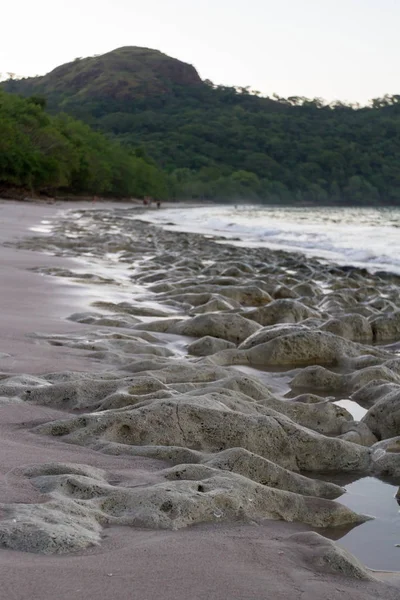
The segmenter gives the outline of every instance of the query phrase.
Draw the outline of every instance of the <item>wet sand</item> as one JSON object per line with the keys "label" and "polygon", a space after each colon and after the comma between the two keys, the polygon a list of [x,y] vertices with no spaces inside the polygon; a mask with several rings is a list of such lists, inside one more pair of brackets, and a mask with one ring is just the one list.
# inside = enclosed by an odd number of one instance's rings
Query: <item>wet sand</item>
{"label": "wet sand", "polygon": [[[17,373],[40,373],[57,369],[57,360],[63,360],[63,368],[77,370],[93,367],[93,362],[82,353],[72,353],[63,348],[57,349],[35,343],[34,338],[27,337],[36,332],[52,334],[61,333],[82,329],[80,325],[65,321],[74,306],[77,310],[85,306],[83,287],[62,280],[40,275],[30,270],[41,266],[71,268],[77,265],[75,260],[4,246],[5,243],[22,239],[31,234],[30,227],[40,226],[41,221],[65,209],[68,205],[60,203],[53,205],[43,203],[37,204],[21,202],[3,201],[0,205],[0,233],[1,255],[0,274],[1,278],[0,295],[0,353],[9,354],[9,359],[1,357],[0,369],[6,372]],[[93,206],[83,202],[82,206],[89,209]]]}
{"label": "wet sand", "polygon": [[[396,576],[383,576],[391,585],[379,581],[343,576],[338,569],[329,572],[329,563],[320,560],[327,552],[321,540],[290,538],[294,533],[310,531],[309,526],[272,520],[251,523],[229,522],[220,523],[216,522],[196,525],[176,531],[105,525],[100,544],[62,555],[47,555],[0,549],[1,597],[20,600],[36,595],[44,600],[56,598],[103,598],[124,599],[131,596],[142,600],[156,598],[175,599],[275,598],[339,599],[400,598],[400,582]],[[97,334],[95,343],[99,343],[98,325],[66,320],[72,314],[94,310],[89,305],[94,293],[93,285],[43,274],[56,269],[80,271],[74,256],[53,256],[25,249],[3,246],[1,266],[2,285],[0,289],[0,351],[11,356],[0,356],[0,369],[3,374],[34,374],[78,372],[103,374],[119,368],[121,376],[136,376],[128,367],[125,358],[116,368],[113,352],[89,352],[80,346],[89,326]],[[69,463],[103,469],[112,477],[111,483],[123,482],[126,489],[147,488],[164,481],[162,473],[172,465],[166,457],[119,452],[105,453],[95,443],[91,446],[58,437],[36,434],[35,428],[66,419],[66,411],[53,408],[51,401],[44,404],[16,401],[9,394],[0,405],[1,499],[3,504],[44,504],[53,498],[52,493],[34,485],[24,474],[28,465]],[[28,228],[57,213],[62,206],[23,205],[7,202],[0,205],[0,243],[26,237]],[[127,327],[117,328],[102,325],[102,331],[128,333]],[[168,337],[158,336],[159,343],[168,349]],[[48,340],[62,339],[67,343],[49,345]],[[8,509],[2,508],[2,517],[9,518]],[[174,307],[166,303],[164,309],[173,311]]]}

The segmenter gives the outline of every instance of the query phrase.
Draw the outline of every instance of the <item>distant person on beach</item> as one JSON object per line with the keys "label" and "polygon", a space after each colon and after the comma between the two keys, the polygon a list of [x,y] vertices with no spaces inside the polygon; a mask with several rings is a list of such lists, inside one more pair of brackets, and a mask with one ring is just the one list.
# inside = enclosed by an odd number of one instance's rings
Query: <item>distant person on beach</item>
{"label": "distant person on beach", "polygon": [[157,209],[159,209],[161,205],[161,201],[159,199],[156,203],[157,207]]}

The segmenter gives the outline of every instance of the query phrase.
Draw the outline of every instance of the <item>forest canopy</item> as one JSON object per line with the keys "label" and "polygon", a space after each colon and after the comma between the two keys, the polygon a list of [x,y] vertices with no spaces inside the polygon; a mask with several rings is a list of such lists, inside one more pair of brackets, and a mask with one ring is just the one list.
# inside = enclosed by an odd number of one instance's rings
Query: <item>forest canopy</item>
{"label": "forest canopy", "polygon": [[1,137],[0,144],[0,179],[18,184],[82,192],[87,191],[118,196],[127,195],[229,201],[317,204],[400,204],[400,96],[396,95],[375,99],[366,107],[347,105],[341,102],[325,103],[320,99],[265,97],[247,87],[228,87],[201,80],[193,67],[154,50],[126,47],[101,56],[75,60],[42,77],[6,81],[0,85],[5,91],[26,96],[27,100],[4,94],[0,96]]}
{"label": "forest canopy", "polygon": [[0,91],[0,190],[5,194],[8,188],[19,188],[34,192],[49,193],[90,194],[121,197],[142,197],[148,195],[161,199],[168,195],[168,177],[142,152],[136,152],[94,131],[87,125],[63,113],[51,117],[45,111],[45,101],[40,97],[31,97],[26,99]]}

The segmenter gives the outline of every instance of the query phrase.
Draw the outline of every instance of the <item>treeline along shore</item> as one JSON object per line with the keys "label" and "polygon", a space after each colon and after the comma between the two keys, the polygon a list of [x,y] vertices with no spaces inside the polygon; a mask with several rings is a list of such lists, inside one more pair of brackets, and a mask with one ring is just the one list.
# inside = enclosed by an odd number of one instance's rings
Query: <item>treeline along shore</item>
{"label": "treeline along shore", "polygon": [[7,80],[0,84],[0,184],[6,190],[11,186],[21,186],[40,191],[102,194],[115,197],[144,197],[276,203],[327,205],[400,205],[400,94],[372,100],[368,107],[299,97],[264,97],[248,87],[229,87],[202,80],[192,66],[147,48],[124,47],[104,55],[79,59],[59,67],[43,77]]}

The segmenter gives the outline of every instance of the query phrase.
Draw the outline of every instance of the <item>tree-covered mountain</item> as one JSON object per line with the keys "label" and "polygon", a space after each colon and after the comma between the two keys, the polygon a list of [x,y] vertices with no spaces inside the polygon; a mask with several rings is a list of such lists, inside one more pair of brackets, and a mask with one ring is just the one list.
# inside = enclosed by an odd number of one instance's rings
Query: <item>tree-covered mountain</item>
{"label": "tree-covered mountain", "polygon": [[52,114],[63,111],[79,118],[109,137],[155,161],[166,173],[170,196],[216,199],[241,199],[279,202],[400,204],[400,96],[392,96],[374,100],[369,107],[354,107],[340,103],[326,104],[318,99],[263,97],[247,88],[217,86],[208,81],[202,81],[193,67],[154,50],[127,47],[100,56],[76,60],[60,67],[43,77],[7,81],[1,85],[6,91],[26,95],[43,95]]}

